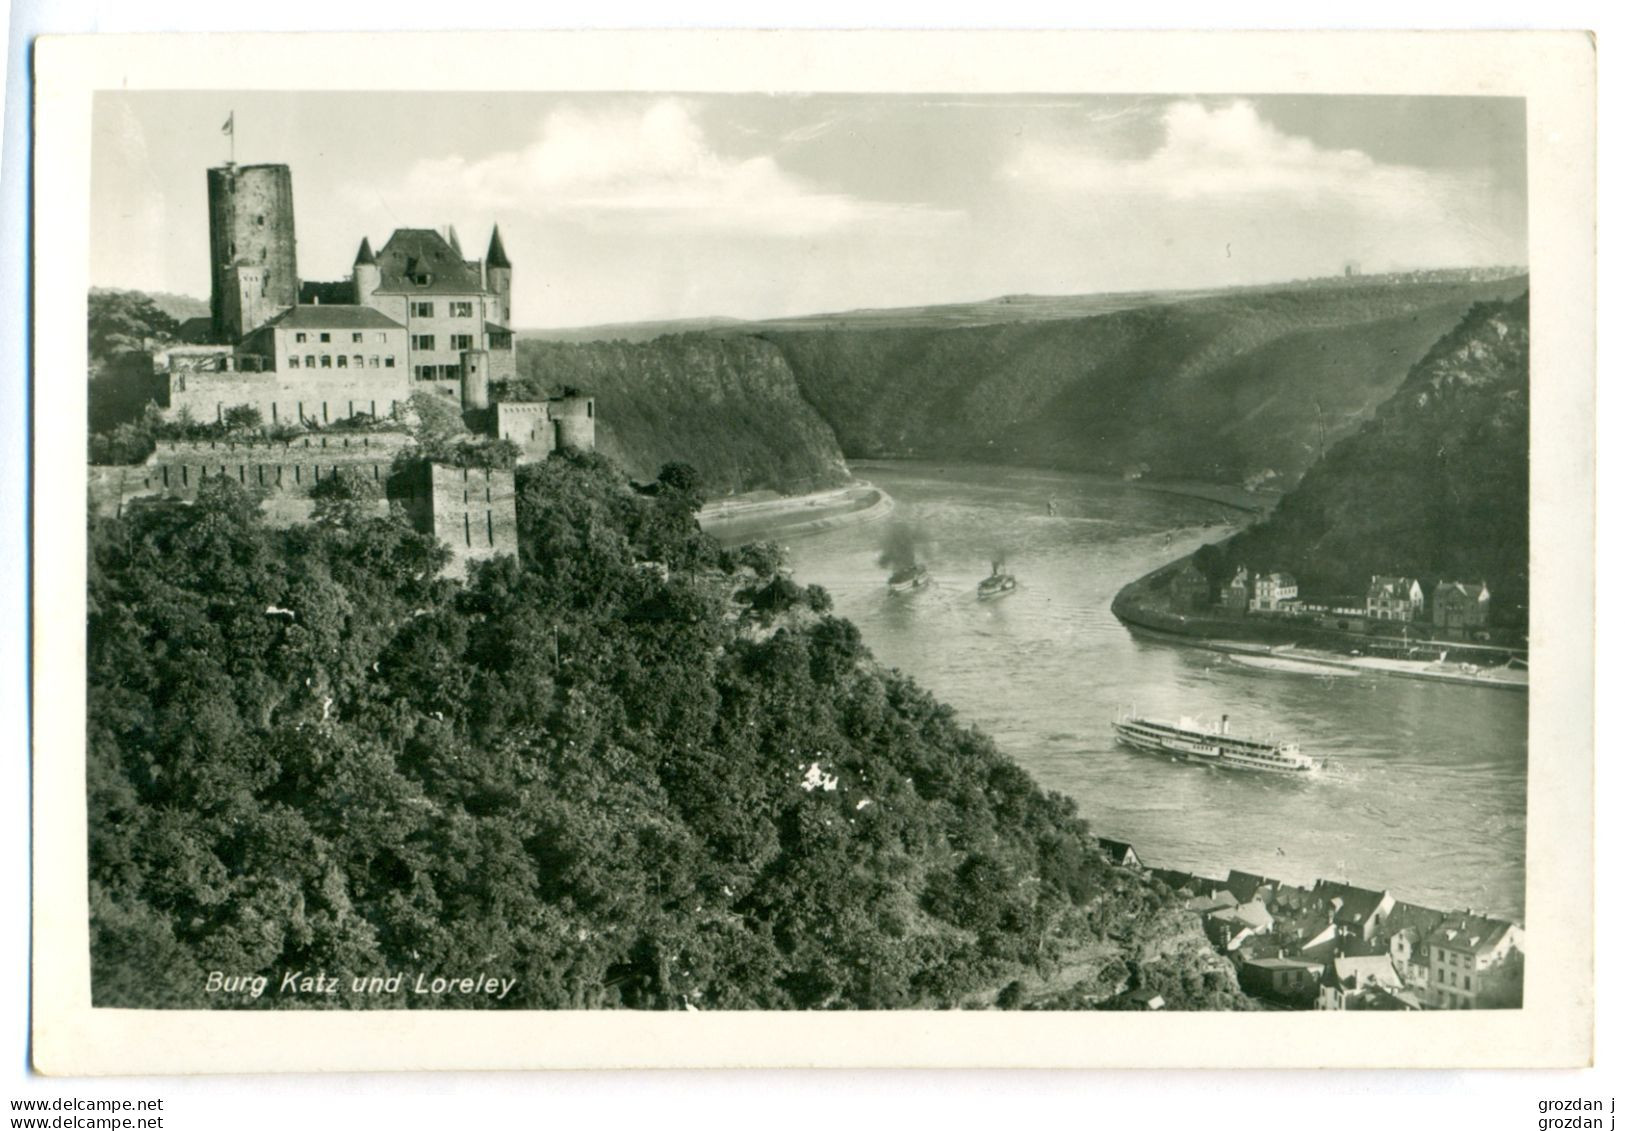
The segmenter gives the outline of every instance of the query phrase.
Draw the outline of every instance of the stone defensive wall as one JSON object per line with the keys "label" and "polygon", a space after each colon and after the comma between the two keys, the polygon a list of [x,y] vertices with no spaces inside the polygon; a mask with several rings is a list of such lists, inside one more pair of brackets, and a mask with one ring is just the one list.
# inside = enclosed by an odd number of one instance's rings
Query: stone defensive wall
{"label": "stone defensive wall", "polygon": [[142,479],[126,478],[125,496],[158,493],[183,498],[195,497],[199,482],[206,476],[224,476],[271,494],[306,494],[317,483],[337,473],[363,475],[384,487],[396,455],[412,443],[406,434],[378,432],[361,435],[303,437],[290,441],[161,441],[144,467],[130,470],[140,472]]}
{"label": "stone defensive wall", "polygon": [[378,418],[394,416],[405,406],[413,389],[405,366],[394,369],[322,369],[319,376],[296,376],[290,371],[173,371],[168,374],[168,403],[165,415],[173,420],[185,409],[197,422],[221,421],[226,410],[245,404],[257,408],[265,425],[326,425],[364,412]]}
{"label": "stone defensive wall", "polygon": [[428,532],[451,549],[454,558],[445,572],[450,576],[462,576],[469,562],[504,554],[517,554],[517,524],[515,478],[512,469],[461,468],[440,464],[428,464],[411,479],[406,497],[391,496],[404,503],[415,528]]}
{"label": "stone defensive wall", "polygon": [[500,438],[510,440],[520,448],[522,462],[545,460],[553,451],[568,448],[590,451],[595,449],[595,404],[593,398],[575,396],[532,402],[501,401],[494,405],[494,432]]}

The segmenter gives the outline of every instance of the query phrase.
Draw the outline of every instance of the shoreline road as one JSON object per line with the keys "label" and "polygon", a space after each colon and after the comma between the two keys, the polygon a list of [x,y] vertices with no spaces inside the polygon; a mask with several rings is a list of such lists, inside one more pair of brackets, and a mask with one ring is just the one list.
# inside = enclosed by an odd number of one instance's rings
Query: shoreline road
{"label": "shoreline road", "polygon": [[894,505],[891,495],[866,481],[855,481],[846,485],[803,495],[707,503],[697,516],[702,529],[726,544],[739,544],[766,538],[784,538],[879,519],[890,513]]}

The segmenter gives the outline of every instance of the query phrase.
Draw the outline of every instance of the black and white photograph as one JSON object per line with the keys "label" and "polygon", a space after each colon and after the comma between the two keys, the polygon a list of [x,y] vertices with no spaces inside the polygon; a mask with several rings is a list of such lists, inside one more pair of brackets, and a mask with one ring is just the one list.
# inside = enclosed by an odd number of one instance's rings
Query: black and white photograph
{"label": "black and white photograph", "polygon": [[1535,1017],[1554,965],[1589,947],[1540,924],[1536,856],[1575,851],[1570,878],[1589,884],[1591,846],[1541,839],[1538,763],[1566,757],[1585,779],[1592,751],[1544,738],[1564,626],[1531,530],[1589,538],[1590,513],[1553,507],[1531,466],[1542,385],[1541,287],[1568,275],[1534,268],[1529,94],[1171,85],[1166,72],[1142,89],[730,89],[450,89],[401,83],[95,87],[87,91],[86,216],[60,308],[82,318],[85,380],[76,418],[51,421],[83,478],[82,641],[65,647],[80,667],[82,889],[71,902],[88,1011],[134,1023],[169,1012],[874,1013],[1008,1016],[1152,1013],[1168,1033],[1189,1032],[1189,1013],[1298,1014],[1295,1042],[1336,1041],[1337,1013],[1389,1013],[1381,1033],[1437,1033],[1431,1013]]}

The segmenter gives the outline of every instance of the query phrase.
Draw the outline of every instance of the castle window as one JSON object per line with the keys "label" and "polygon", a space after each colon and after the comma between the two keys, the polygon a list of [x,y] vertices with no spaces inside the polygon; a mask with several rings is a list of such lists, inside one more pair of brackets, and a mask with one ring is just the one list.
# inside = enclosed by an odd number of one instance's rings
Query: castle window
{"label": "castle window", "polygon": [[295,332],[295,343],[305,343],[307,340],[307,334],[304,332]]}
{"label": "castle window", "polygon": [[383,343],[388,341],[388,333],[383,331],[379,331],[374,333],[374,341],[376,342]]}
{"label": "castle window", "polygon": [[412,335],[412,348],[420,350],[433,350],[436,348],[435,343],[435,336],[431,334],[429,335]]}
{"label": "castle window", "polygon": [[384,359],[384,368],[394,368],[395,364],[395,359],[393,355],[386,355]]}
{"label": "castle window", "polygon": [[451,335],[451,348],[455,350],[467,350],[473,348],[473,340],[471,335],[463,334],[459,335]]}
{"label": "castle window", "polygon": [[262,213],[255,217],[256,226],[263,227],[265,223],[265,217]]}
{"label": "castle window", "polygon": [[316,357],[313,355],[305,355],[304,360],[304,366],[307,368],[316,368]]}
{"label": "castle window", "polygon": [[327,332],[321,332],[319,338],[320,342],[325,343],[329,343],[331,340],[331,334]]}
{"label": "castle window", "polygon": [[368,360],[368,368],[380,368],[380,359],[378,355],[371,355]]}
{"label": "castle window", "polygon": [[[412,317],[434,317],[434,304],[430,302],[412,302],[410,313]],[[424,285],[427,276],[418,276],[419,285]]]}
{"label": "castle window", "polygon": [[364,336],[362,332],[352,332],[352,343],[360,343],[364,340]]}
{"label": "castle window", "polygon": [[364,359],[363,355],[353,355],[353,363],[355,368],[364,368]]}
{"label": "castle window", "polygon": [[321,368],[332,368],[332,360],[331,355],[327,355],[321,355]]}
{"label": "castle window", "polygon": [[453,317],[472,317],[473,313],[473,305],[471,301],[454,301],[450,303],[450,315]]}
{"label": "castle window", "polygon": [[288,359],[288,367],[291,369],[300,367],[300,359],[298,355],[289,355]]}

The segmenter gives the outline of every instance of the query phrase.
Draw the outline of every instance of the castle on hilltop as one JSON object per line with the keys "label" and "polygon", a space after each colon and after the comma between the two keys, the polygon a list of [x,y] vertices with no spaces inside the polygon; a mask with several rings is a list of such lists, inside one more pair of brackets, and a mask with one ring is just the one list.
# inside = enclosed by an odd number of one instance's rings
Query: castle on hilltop
{"label": "castle on hilltop", "polygon": [[207,170],[211,268],[210,315],[182,324],[181,342],[154,350],[155,397],[166,418],[223,423],[234,410],[253,409],[273,439],[163,442],[140,469],[92,469],[92,491],[101,510],[116,512],[129,499],[153,495],[191,500],[206,476],[225,476],[261,493],[271,522],[298,522],[310,515],[312,487],[337,474],[376,481],[418,526],[452,548],[451,572],[460,572],[468,561],[517,550],[514,475],[511,469],[458,467],[426,461],[413,472],[402,474],[395,459],[411,445],[404,432],[355,427],[402,416],[416,393],[442,398],[474,433],[514,442],[520,463],[541,460],[560,448],[595,448],[594,400],[572,393],[533,402],[493,398],[492,384],[517,376],[515,337],[511,328],[513,268],[495,224],[483,259],[466,259],[454,229],[398,228],[376,252],[363,235],[347,281],[301,282],[298,273],[291,173],[288,165],[227,165]]}
{"label": "castle on hilltop", "polygon": [[366,235],[361,238],[348,281],[303,283],[298,274],[291,171],[287,165],[225,165],[207,170],[211,266],[210,316],[183,326],[184,342],[156,353],[162,407],[169,416],[218,422],[230,408],[252,406],[266,425],[315,428],[361,415],[377,419],[400,414],[414,393],[429,392],[456,403],[473,429],[515,440],[525,459],[542,458],[560,446],[593,447],[593,401],[579,396],[493,406],[490,385],[516,376],[516,338],[511,328],[513,268],[495,224],[484,258],[466,259],[454,229],[398,228],[376,253]]}

